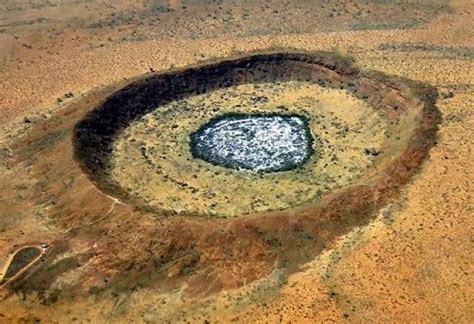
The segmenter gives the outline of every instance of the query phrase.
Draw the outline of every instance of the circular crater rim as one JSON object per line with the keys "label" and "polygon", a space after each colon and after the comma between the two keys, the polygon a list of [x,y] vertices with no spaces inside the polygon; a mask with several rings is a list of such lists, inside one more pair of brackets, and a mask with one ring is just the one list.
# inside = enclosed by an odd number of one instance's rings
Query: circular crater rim
{"label": "circular crater rim", "polygon": [[[383,102],[383,97],[391,88],[406,94],[404,98],[420,100],[426,105],[420,112],[428,121],[421,124],[420,131],[427,133],[429,141],[422,143],[413,143],[415,147],[419,146],[423,157],[433,144],[437,128],[438,115],[435,104],[437,96],[436,89],[426,84],[374,71],[364,71],[354,66],[354,59],[332,52],[320,51],[314,52],[272,50],[251,52],[207,61],[183,68],[148,74],[122,83],[122,87],[115,87],[115,92],[110,92],[103,102],[90,111],[75,125],[73,138],[74,154],[82,169],[101,191],[139,208],[164,215],[173,215],[177,212],[164,209],[154,210],[147,206],[145,202],[134,198],[118,183],[109,177],[111,164],[110,157],[114,140],[122,130],[142,116],[169,102],[204,93],[220,88],[225,88],[241,84],[295,80],[300,81],[308,81],[332,89],[344,89],[357,98],[367,101],[371,105],[380,110],[397,129],[399,121],[403,119],[406,109],[411,109],[412,103],[394,104]],[[248,72],[254,69],[267,72],[262,78]],[[372,168],[364,179],[378,175],[376,168]],[[208,216],[194,213],[181,212],[182,216]],[[356,186],[359,180],[347,188]],[[310,206],[306,204],[300,207],[304,209]],[[299,204],[290,208],[299,208]],[[412,137],[411,133],[404,137]],[[399,181],[405,182],[405,177]],[[414,132],[413,137],[419,136]]]}

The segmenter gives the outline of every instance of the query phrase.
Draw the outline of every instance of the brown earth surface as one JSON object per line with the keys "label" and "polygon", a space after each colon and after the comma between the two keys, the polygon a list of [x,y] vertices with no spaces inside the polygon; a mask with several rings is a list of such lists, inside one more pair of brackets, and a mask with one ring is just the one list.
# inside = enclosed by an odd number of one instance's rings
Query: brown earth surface
{"label": "brown earth surface", "polygon": [[[42,249],[41,257],[10,280],[4,280],[0,289],[0,322],[207,322],[450,322],[471,323],[473,318],[472,189],[473,154],[474,6],[470,1],[416,1],[398,4],[382,1],[139,1],[29,1],[7,0],[0,4],[0,245],[0,268],[5,273],[14,253],[28,246]],[[192,65],[196,70],[212,62],[241,59],[249,55],[277,53],[308,53],[314,58],[316,78],[378,109],[393,137],[383,139],[382,152],[353,183],[345,182],[305,205],[281,211],[269,211],[227,219],[172,213],[146,207],[139,198],[128,196],[103,178],[108,169],[84,167],[104,149],[77,152],[78,124],[92,110],[101,107],[107,97],[125,86],[151,82],[165,72],[180,73]],[[336,103],[343,95],[336,91],[329,94]]]}

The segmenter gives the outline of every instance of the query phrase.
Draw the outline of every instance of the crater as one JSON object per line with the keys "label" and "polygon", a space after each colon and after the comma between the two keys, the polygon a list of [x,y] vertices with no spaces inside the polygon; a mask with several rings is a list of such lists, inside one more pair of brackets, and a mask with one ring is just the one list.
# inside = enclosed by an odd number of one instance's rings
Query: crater
{"label": "crater", "polygon": [[[388,77],[380,73],[360,71],[354,67],[351,60],[329,52],[309,53],[270,53],[259,53],[157,74],[151,74],[135,81],[113,94],[76,125],[74,142],[76,155],[84,170],[102,191],[138,207],[158,213],[221,217],[235,217],[259,212],[284,210],[317,203],[325,194],[363,182],[365,178],[373,178],[380,168],[396,158],[411,142],[410,136],[419,126],[422,101],[409,81]],[[367,155],[367,149],[377,151],[376,155]],[[313,146],[319,147],[313,155]],[[243,173],[237,170],[255,171]]]}
{"label": "crater", "polygon": [[309,129],[307,121],[303,117],[295,115],[279,115],[275,114],[261,115],[230,114],[217,117],[204,125],[197,131],[191,135],[190,148],[193,156],[213,164],[239,170],[245,169],[257,172],[270,172],[285,171],[297,168],[309,159],[312,152],[313,138]]}
{"label": "crater", "polygon": [[[283,210],[317,202],[325,193],[350,185],[362,177],[372,166],[393,153],[391,136],[403,125],[397,121],[410,122],[403,112],[411,99],[394,98],[398,111],[380,101],[387,97],[388,90],[372,75],[363,74],[352,66],[352,61],[332,53],[286,53],[271,52],[255,54],[143,77],[114,93],[75,126],[75,152],[84,170],[103,192],[149,211],[223,217],[233,217],[264,211]],[[383,153],[375,157],[364,154],[367,146]],[[249,173],[237,175],[238,170],[254,171]]]}
{"label": "crater", "polygon": [[[71,190],[80,194],[51,207],[58,223],[69,229],[72,221],[79,226],[86,221],[94,225],[89,233],[111,248],[96,261],[97,269],[110,266],[116,275],[104,288],[127,290],[140,284],[157,286],[165,292],[182,287],[189,295],[207,295],[241,286],[279,271],[285,276],[301,269],[302,265],[316,257],[342,235],[373,220],[384,206],[397,199],[401,191],[418,171],[435,143],[440,116],[436,107],[437,91],[430,85],[374,71],[360,70],[352,60],[329,52],[304,53],[269,51],[245,54],[174,70],[142,76],[91,95],[62,111],[58,118],[39,128],[34,138],[18,144],[24,151],[50,131],[67,133],[73,124],[72,139],[74,152],[69,163],[64,163],[64,145],[44,152],[45,157],[35,156],[36,160],[46,159],[50,164],[35,171],[39,176],[55,168],[80,168],[100,191],[90,189],[90,181],[71,182]],[[246,172],[208,162],[193,155],[190,148],[192,133],[200,134],[229,113],[250,116],[254,115],[301,116],[314,138],[314,152],[299,167],[283,172]],[[121,204],[98,208],[94,201],[105,199],[103,193],[119,199]],[[153,251],[154,258],[144,257],[143,250]],[[140,267],[134,267],[130,260],[140,260]],[[68,213],[71,204],[80,212]],[[118,260],[116,256],[125,250],[127,254]],[[134,249],[125,249],[133,241]]]}

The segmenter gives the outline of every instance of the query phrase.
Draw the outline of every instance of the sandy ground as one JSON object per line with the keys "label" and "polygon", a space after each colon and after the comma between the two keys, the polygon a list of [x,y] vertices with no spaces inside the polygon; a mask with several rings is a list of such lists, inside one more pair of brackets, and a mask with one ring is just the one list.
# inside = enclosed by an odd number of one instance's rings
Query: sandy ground
{"label": "sandy ground", "polygon": [[[27,299],[14,295],[0,301],[0,322],[34,321],[127,322],[131,319],[142,322],[187,320],[193,322],[213,321],[310,322],[445,322],[470,323],[474,317],[472,196],[474,123],[473,119],[474,43],[474,4],[460,0],[436,8],[419,4],[418,23],[412,26],[398,21],[393,27],[381,26],[373,12],[384,9],[377,6],[362,10],[372,25],[365,29],[349,21],[337,6],[334,25],[305,27],[303,3],[292,17],[299,23],[285,24],[270,15],[261,14],[255,34],[234,22],[227,31],[225,22],[212,18],[177,20],[183,5],[191,12],[194,2],[169,1],[166,8],[176,8],[173,13],[159,13],[164,16],[158,22],[141,13],[143,3],[50,2],[50,6],[20,1],[7,1],[0,9],[0,127],[2,158],[9,153],[9,143],[32,128],[30,121],[48,118],[67,104],[94,90],[150,71],[188,65],[213,57],[223,57],[232,53],[274,47],[289,47],[307,50],[335,50],[354,57],[358,66],[429,83],[437,87],[441,95],[437,104],[443,118],[439,131],[438,143],[432,150],[421,171],[403,193],[402,198],[382,210],[378,219],[367,226],[355,229],[281,284],[278,273],[238,289],[220,293],[204,300],[188,299],[178,294],[161,294],[146,286],[125,300],[96,300],[94,296],[71,305],[61,301],[53,306],[39,305],[33,295]],[[33,212],[35,207],[10,203],[28,191],[26,175],[18,175],[18,191],[11,193],[0,189],[0,266],[8,259],[9,253],[29,241],[47,241],[61,231]],[[115,27],[87,27],[96,22],[107,21],[115,11],[125,18]],[[210,8],[195,5],[200,17],[207,17]],[[256,293],[256,287],[268,287],[265,294]],[[241,15],[242,6],[237,6],[233,13]],[[282,6],[277,17],[289,9]],[[199,26],[210,26],[214,27],[198,31]],[[8,173],[2,160],[2,173]],[[349,3],[346,10],[350,12],[354,6]],[[150,28],[137,22],[154,24]]]}

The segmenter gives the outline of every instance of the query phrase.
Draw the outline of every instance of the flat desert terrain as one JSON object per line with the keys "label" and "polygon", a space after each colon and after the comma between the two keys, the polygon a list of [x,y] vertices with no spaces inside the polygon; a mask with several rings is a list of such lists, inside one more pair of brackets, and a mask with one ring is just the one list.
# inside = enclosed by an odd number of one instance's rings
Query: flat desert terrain
{"label": "flat desert terrain", "polygon": [[474,187],[474,2],[465,0],[411,1],[358,0],[337,1],[223,0],[4,0],[0,2],[0,323],[212,323],[223,322],[252,323],[472,323],[474,319]]}

